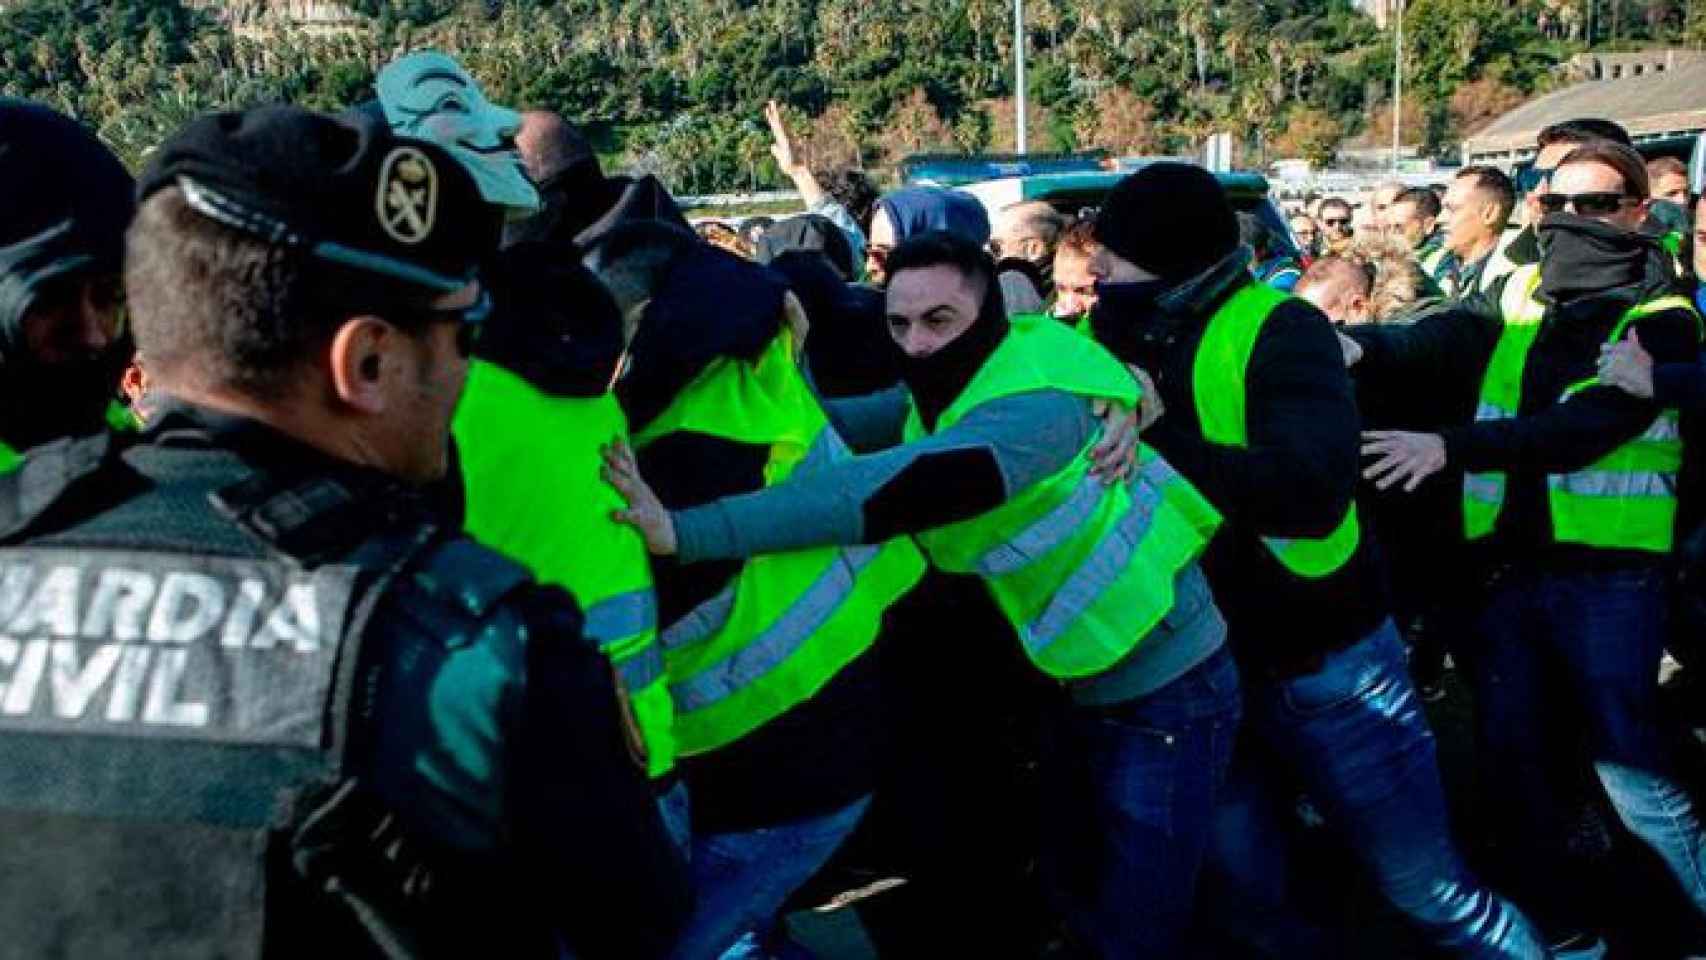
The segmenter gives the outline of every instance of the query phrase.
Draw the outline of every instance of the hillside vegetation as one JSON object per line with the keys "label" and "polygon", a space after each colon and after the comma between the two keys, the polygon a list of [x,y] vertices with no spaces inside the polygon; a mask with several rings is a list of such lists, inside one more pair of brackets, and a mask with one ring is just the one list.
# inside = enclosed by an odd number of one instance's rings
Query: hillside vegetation
{"label": "hillside vegetation", "polygon": [[[1013,147],[1012,10],[1009,0],[360,0],[344,4],[201,0],[13,0],[0,14],[0,93],[41,99],[87,120],[132,164],[180,122],[203,110],[281,99],[333,110],[367,97],[374,70],[398,52],[430,44],[460,57],[500,102],[551,107],[589,125],[615,160],[658,172],[683,193],[777,185],[759,109],[768,97],[785,102],[817,163],[882,166],[909,152],[934,149],[1001,150]],[[1216,129],[1234,132],[1246,164],[1289,155],[1325,160],[1348,138],[1390,142],[1391,39],[1345,0],[1027,0],[1031,149],[1105,147],[1122,154],[1188,150]],[[1466,131],[1556,81],[1556,66],[1584,47],[1557,30],[1556,0],[1412,0],[1407,16],[1405,140],[1443,152]],[[1619,6],[1619,43],[1674,42],[1689,34],[1684,2],[1624,0]]]}

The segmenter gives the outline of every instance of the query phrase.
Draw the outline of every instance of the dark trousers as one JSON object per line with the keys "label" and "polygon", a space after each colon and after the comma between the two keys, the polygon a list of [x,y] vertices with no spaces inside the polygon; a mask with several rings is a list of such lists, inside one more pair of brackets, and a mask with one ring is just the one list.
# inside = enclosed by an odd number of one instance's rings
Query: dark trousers
{"label": "dark trousers", "polygon": [[[1430,940],[1460,957],[1538,958],[1546,955],[1538,934],[1516,907],[1478,880],[1466,866],[1452,839],[1432,735],[1407,670],[1402,642],[1390,620],[1365,640],[1327,657],[1321,670],[1297,678],[1247,682],[1246,710],[1252,740],[1304,790],[1363,867],[1383,898]],[[1269,822],[1237,806],[1217,821],[1217,873],[1240,889],[1241,898],[1267,907],[1272,927],[1254,928],[1260,914],[1231,919],[1246,925],[1241,938],[1279,957],[1295,956],[1302,928],[1285,915],[1285,903],[1261,892],[1283,890],[1286,866],[1279,838],[1264,832]]]}
{"label": "dark trousers", "polygon": [[1624,826],[1658,855],[1694,906],[1706,915],[1706,837],[1691,799],[1678,785],[1659,719],[1657,673],[1666,637],[1668,585],[1662,570],[1650,569],[1609,572],[1511,574],[1494,586],[1478,622],[1475,652],[1469,659],[1478,698],[1479,740],[1489,775],[1505,860],[1525,897],[1549,928],[1566,930],[1579,925],[1579,877],[1573,875],[1566,847],[1572,808],[1560,802],[1549,760],[1562,754],[1556,742],[1560,728],[1584,734],[1593,769]]}

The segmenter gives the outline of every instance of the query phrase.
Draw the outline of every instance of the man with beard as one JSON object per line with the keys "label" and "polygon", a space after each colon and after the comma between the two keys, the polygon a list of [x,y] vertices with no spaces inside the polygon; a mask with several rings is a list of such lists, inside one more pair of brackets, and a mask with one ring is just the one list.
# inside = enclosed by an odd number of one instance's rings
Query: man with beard
{"label": "man with beard", "polygon": [[120,276],[123,234],[134,210],[133,181],[121,164],[95,137],[72,120],[38,105],[0,98],[0,172],[8,185],[0,202],[0,471],[16,465],[23,449],[58,438],[101,430],[129,355]]}
{"label": "man with beard", "polygon": [[1224,626],[1195,560],[1220,520],[1218,514],[1153,451],[1143,449],[1130,481],[1109,485],[1092,473],[1099,401],[1135,403],[1140,391],[1127,370],[1099,347],[1045,315],[1007,319],[993,264],[976,242],[935,230],[903,242],[888,256],[887,327],[902,351],[906,396],[856,444],[881,451],[845,460],[761,492],[671,511],[658,501],[625,451],[612,454],[609,476],[632,504],[623,516],[644,532],[652,551],[691,565],[818,545],[857,545],[911,533],[940,569],[978,575],[1015,630],[1034,669],[1060,684],[1044,753],[1044,871],[1068,929],[1098,957],[1184,956],[1193,891],[1239,711],[1237,672],[1224,648]]}
{"label": "man with beard", "polygon": [[[1165,162],[1150,165],[1117,185],[1097,215],[1099,298],[1090,318],[1096,337],[1122,359],[1153,373],[1167,411],[1145,436],[1228,520],[1203,559],[1246,681],[1249,732],[1286,774],[1296,779],[1370,874],[1381,895],[1437,945],[1473,957],[1532,958],[1545,954],[1522,914],[1471,874],[1452,842],[1433,738],[1405,665],[1403,646],[1394,627],[1377,550],[1355,507],[1358,416],[1339,344],[1326,318],[1317,309],[1254,280],[1231,206],[1214,176],[1193,165]],[[1243,861],[1239,894],[1256,895],[1283,873],[1283,863],[1260,863],[1276,846],[1265,832],[1219,839],[1222,864]]]}
{"label": "man with beard", "polygon": [[1624,825],[1660,857],[1698,910],[1706,914],[1706,831],[1671,770],[1658,719],[1656,677],[1665,638],[1669,588],[1664,565],[1674,543],[1677,477],[1684,453],[1676,411],[1614,389],[1595,378],[1600,347],[1633,332],[1660,363],[1693,363],[1700,347],[1701,320],[1677,286],[1667,254],[1640,229],[1649,201],[1646,168],[1637,152],[1600,140],[1577,147],[1559,161],[1538,197],[1541,262],[1519,268],[1485,294],[1410,327],[1357,331],[1368,376],[1425,376],[1442,404],[1474,410],[1473,419],[1439,433],[1371,432],[1363,451],[1376,459],[1366,472],[1384,488],[1402,483],[1407,491],[1448,465],[1466,470],[1462,491],[1463,529],[1485,572],[1471,666],[1480,700],[1479,719],[1488,766],[1502,776],[1500,823],[1513,844],[1513,868],[1548,932],[1589,956],[1595,948],[1574,876],[1564,860],[1566,819],[1546,768],[1558,716],[1582,718],[1595,771]]}

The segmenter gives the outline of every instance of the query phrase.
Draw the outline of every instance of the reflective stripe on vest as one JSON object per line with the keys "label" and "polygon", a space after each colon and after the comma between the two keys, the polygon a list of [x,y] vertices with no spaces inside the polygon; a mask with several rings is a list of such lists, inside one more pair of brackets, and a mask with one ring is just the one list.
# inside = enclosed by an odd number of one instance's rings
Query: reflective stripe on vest
{"label": "reflective stripe on vest", "polygon": [[[748,558],[728,587],[667,626],[659,637],[667,679],[677,711],[675,734],[683,755],[703,753],[732,743],[808,699],[875,641],[885,610],[921,579],[925,562],[912,541],[902,538],[876,546],[807,549]],[[833,430],[795,364],[790,336],[784,331],[754,363],[727,358],[716,359],[634,438],[640,449],[674,432],[692,432],[769,447],[764,484],[771,487],[799,471],[816,470],[852,455]]]}
{"label": "reflective stripe on vest", "polygon": [[[1017,633],[1031,661],[1052,678],[1065,679],[1096,675],[1127,657],[1172,607],[1174,577],[1199,556],[1220,521],[1214,509],[1152,450],[1142,446],[1138,469],[1127,483],[1110,488],[1089,474],[1090,460],[1081,454],[1052,476],[1014,493],[1006,502],[981,515],[917,535],[934,564],[949,572],[978,574]],[[936,430],[947,429],[981,405],[1006,397],[1041,390],[1057,390],[1087,398],[1136,403],[1136,387],[1126,369],[1094,342],[1047,318],[1013,318],[1008,336],[939,419]],[[915,408],[908,417],[905,436],[910,442],[927,434]]]}
{"label": "reflective stripe on vest", "polygon": [[659,778],[674,768],[674,713],[656,640],[656,606],[648,554],[637,532],[610,519],[610,513],[626,505],[620,496],[599,478],[600,446],[627,433],[626,420],[614,397],[555,396],[541,391],[524,378],[499,365],[476,358],[453,422],[465,499],[465,527],[471,535],[529,568],[538,581],[570,590],[583,608],[586,634],[610,660],[625,689],[646,749],[648,774]]}
{"label": "reflective stripe on vest", "polygon": [[[1269,314],[1289,297],[1264,286],[1251,284],[1239,289],[1209,320],[1193,364],[1193,393],[1203,435],[1210,442],[1243,448],[1248,446],[1245,375],[1256,342]],[[1349,562],[1360,544],[1360,528],[1354,500],[1329,536],[1319,539],[1262,537],[1264,545],[1293,575],[1313,579],[1330,576]]]}
{"label": "reflective stripe on vest", "polygon": [[[1578,472],[1547,475],[1548,501],[1554,540],[1600,548],[1668,552],[1673,546],[1677,479],[1683,457],[1676,410],[1665,410],[1637,437]],[[1521,385],[1526,362],[1544,319],[1545,306],[1534,297],[1541,280],[1538,265],[1526,265],[1512,273],[1500,302],[1504,326],[1484,376],[1476,421],[1515,419],[1521,406]],[[1485,538],[1494,530],[1506,495],[1507,477],[1502,471],[1466,474],[1463,499],[1466,536],[1471,540]],[[1626,311],[1607,337],[1608,344],[1620,340],[1631,324],[1650,314],[1673,309],[1695,310],[1687,299],[1673,295],[1642,303]],[[1599,382],[1590,378],[1567,387],[1558,402],[1562,403]]]}

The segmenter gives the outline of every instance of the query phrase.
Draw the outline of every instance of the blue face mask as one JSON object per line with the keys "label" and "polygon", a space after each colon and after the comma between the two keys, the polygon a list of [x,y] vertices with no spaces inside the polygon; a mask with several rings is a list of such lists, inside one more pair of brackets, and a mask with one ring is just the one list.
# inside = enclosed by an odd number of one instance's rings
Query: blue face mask
{"label": "blue face mask", "polygon": [[375,85],[380,105],[393,131],[442,145],[468,169],[486,202],[506,208],[512,220],[526,217],[540,209],[542,202],[523,165],[513,142],[521,123],[519,113],[491,103],[473,78],[453,58],[435,51],[420,51],[395,60],[380,72]]}

